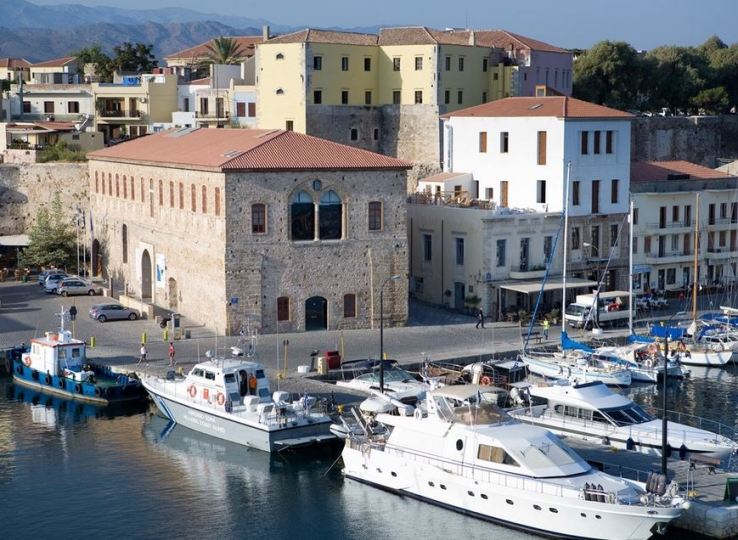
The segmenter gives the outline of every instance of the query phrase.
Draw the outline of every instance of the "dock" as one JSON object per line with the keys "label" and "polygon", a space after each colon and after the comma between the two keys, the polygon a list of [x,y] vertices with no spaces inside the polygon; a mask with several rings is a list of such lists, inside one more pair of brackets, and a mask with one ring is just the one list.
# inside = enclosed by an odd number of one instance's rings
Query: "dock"
{"label": "dock", "polygon": [[[673,522],[672,526],[713,538],[735,538],[738,534],[738,501],[724,501],[726,483],[729,478],[738,478],[738,472],[732,472],[698,463],[693,463],[669,458],[668,463],[668,479],[678,481],[682,496],[689,500],[689,505],[680,518]],[[611,474],[645,482],[648,472],[661,472],[661,456],[651,455],[616,449],[592,442],[571,438],[565,438],[566,443],[592,464]]]}

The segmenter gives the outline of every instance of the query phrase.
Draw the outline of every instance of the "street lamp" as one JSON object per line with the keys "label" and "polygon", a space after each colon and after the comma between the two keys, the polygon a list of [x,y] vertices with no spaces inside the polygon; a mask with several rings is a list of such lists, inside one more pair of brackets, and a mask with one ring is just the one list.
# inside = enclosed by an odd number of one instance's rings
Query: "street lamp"
{"label": "street lamp", "polygon": [[383,335],[383,291],[386,284],[390,281],[395,281],[401,279],[401,275],[391,275],[384,280],[380,288],[380,392],[384,394],[384,368]]}

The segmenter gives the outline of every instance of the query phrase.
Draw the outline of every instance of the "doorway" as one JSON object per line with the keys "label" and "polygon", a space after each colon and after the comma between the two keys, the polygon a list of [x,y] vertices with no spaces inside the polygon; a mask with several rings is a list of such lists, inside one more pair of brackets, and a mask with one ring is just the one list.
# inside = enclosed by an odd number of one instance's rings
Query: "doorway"
{"label": "doorway", "polygon": [[463,310],[465,306],[465,284],[461,282],[454,282],[454,305],[455,309],[459,310]]}
{"label": "doorway", "polygon": [[177,283],[174,278],[168,278],[168,297],[169,309],[176,310],[178,306],[178,298]]}
{"label": "doorway", "polygon": [[148,250],[144,250],[142,255],[141,264],[141,297],[145,300],[151,300],[152,296],[152,265],[150,256]]}
{"label": "doorway", "polygon": [[322,330],[327,330],[327,300],[324,298],[317,295],[306,300],[305,305],[305,331]]}

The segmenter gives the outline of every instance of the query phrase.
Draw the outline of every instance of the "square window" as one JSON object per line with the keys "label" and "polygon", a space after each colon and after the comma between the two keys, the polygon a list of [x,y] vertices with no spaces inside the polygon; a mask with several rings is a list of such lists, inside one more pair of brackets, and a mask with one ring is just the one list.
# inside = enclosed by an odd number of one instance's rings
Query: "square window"
{"label": "square window", "polygon": [[487,133],[486,131],[483,131],[479,132],[479,152],[482,153],[486,153],[487,151]]}
{"label": "square window", "polygon": [[450,104],[450,92],[449,90],[445,90],[444,95],[444,104]]}
{"label": "square window", "polygon": [[423,66],[423,60],[422,56],[418,56],[414,58],[415,64],[414,64],[416,72],[418,70],[422,70]]}
{"label": "square window", "polygon": [[266,208],[265,204],[260,203],[256,203],[251,205],[252,234],[262,234],[266,232]]}
{"label": "square window", "polygon": [[537,180],[537,203],[546,203],[546,180]]}
{"label": "square window", "polygon": [[488,60],[487,58],[483,58],[482,65],[482,70],[483,72],[487,72],[488,70]]}
{"label": "square window", "polygon": [[354,318],[356,315],[356,298],[355,294],[344,294],[344,318]]}
{"label": "square window", "polygon": [[487,101],[487,92],[485,91],[483,91],[482,94],[481,102],[484,103],[488,102]]}
{"label": "square window", "polygon": [[420,90],[416,90],[414,93],[414,100],[415,104],[422,104],[423,102],[423,92]]}
{"label": "square window", "polygon": [[400,57],[394,57],[393,60],[393,71],[400,71],[401,61]]}
{"label": "square window", "polygon": [[397,105],[401,104],[401,91],[399,90],[394,90],[393,93],[393,104]]}
{"label": "square window", "polygon": [[456,265],[460,266],[464,266],[464,238],[455,238],[456,253],[455,251],[456,257]]}
{"label": "square window", "polygon": [[463,92],[462,90],[458,90],[457,95],[457,102],[458,104],[462,104],[463,102]]}
{"label": "square window", "polygon": [[364,58],[364,71],[371,71],[371,58]]}
{"label": "square window", "polygon": [[368,203],[368,227],[370,231],[377,231],[382,229],[382,203],[379,201],[372,201]]}
{"label": "square window", "polygon": [[285,129],[288,131],[293,131],[294,127],[294,122],[291,120],[287,120],[286,122]]}
{"label": "square window", "polygon": [[317,71],[322,70],[322,57],[320,56],[315,56],[313,59],[313,69]]}
{"label": "square window", "polygon": [[507,132],[501,132],[500,135],[500,152],[503,153],[508,153],[509,149],[509,133]]}
{"label": "square window", "polygon": [[349,91],[347,90],[342,90],[341,93],[341,103],[345,105],[348,104],[349,96]]}
{"label": "square window", "polygon": [[458,70],[461,71],[459,72],[464,71],[464,57],[459,57],[458,62]]}
{"label": "square window", "polygon": [[315,90],[313,94],[314,94],[313,100],[315,105],[316,104],[321,104],[322,102],[322,91],[320,90]]}
{"label": "square window", "polygon": [[374,128],[373,131],[373,140],[377,141],[378,139],[379,141],[379,130],[378,128]]}
{"label": "square window", "polygon": [[357,141],[358,139],[358,132],[357,128],[351,128],[350,131],[350,140],[353,141]]}
{"label": "square window", "polygon": [[365,91],[365,105],[371,105],[372,101],[372,92],[370,91]]}
{"label": "square window", "polygon": [[450,71],[451,69],[451,56],[446,56],[445,59],[445,71]]}
{"label": "square window", "polygon": [[606,133],[606,150],[605,150],[607,154],[611,154],[613,153],[614,141],[614,131],[612,130],[607,130]]}
{"label": "square window", "polygon": [[289,297],[283,297],[277,297],[277,321],[280,322],[289,320]]}
{"label": "square window", "polygon": [[581,155],[585,155],[588,154],[588,131],[582,131],[581,134]]}
{"label": "square window", "polygon": [[345,56],[341,58],[341,70],[344,71],[348,71],[349,69],[349,57]]}
{"label": "square window", "polygon": [[423,234],[424,260],[427,261],[432,261],[432,234]]}

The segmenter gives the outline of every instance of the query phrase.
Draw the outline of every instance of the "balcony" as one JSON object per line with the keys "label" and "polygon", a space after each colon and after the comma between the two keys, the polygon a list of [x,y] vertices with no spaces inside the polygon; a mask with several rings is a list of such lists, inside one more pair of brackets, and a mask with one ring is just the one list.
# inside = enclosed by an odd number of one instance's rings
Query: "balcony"
{"label": "balcony", "polygon": [[[677,232],[674,230],[683,229],[692,229],[694,226],[694,220],[682,220],[682,221],[659,223],[661,222],[652,222],[644,224],[641,228],[651,231],[668,231]],[[638,228],[638,224],[634,227]]]}
{"label": "balcony", "polygon": [[732,247],[724,246],[722,247],[708,247],[707,251],[707,255],[709,259],[716,260],[734,258],[736,255],[736,247],[734,246]]}
{"label": "balcony", "polygon": [[195,115],[197,119],[208,120],[227,120],[230,116],[230,112],[222,110],[223,111],[212,111],[214,112],[206,111],[196,111]]}
{"label": "balcony", "polygon": [[511,268],[509,275],[510,279],[539,279],[544,277],[546,270],[544,265],[525,265],[517,268]]}
{"label": "balcony", "polygon": [[691,251],[679,250],[665,250],[660,253],[646,253],[644,254],[647,264],[652,264],[656,265],[661,264],[669,264],[689,262],[693,260],[693,255]]}
{"label": "balcony", "polygon": [[128,120],[137,120],[143,117],[144,113],[139,110],[118,110],[113,109],[109,110],[104,110],[97,112],[101,120],[109,119]]}

